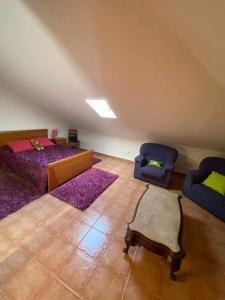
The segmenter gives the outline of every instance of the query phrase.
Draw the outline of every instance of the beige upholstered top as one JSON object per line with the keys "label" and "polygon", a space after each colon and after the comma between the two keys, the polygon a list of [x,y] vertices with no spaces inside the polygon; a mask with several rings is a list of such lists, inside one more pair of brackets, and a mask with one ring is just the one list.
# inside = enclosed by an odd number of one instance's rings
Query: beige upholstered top
{"label": "beige upholstered top", "polygon": [[129,224],[130,229],[133,230],[138,231],[151,240],[162,244],[167,246],[174,252],[179,252],[180,248],[178,244],[178,237],[180,225],[180,209],[178,201],[178,194],[175,193],[156,186],[151,185],[144,194],[141,200],[140,200],[135,219],[132,223]]}

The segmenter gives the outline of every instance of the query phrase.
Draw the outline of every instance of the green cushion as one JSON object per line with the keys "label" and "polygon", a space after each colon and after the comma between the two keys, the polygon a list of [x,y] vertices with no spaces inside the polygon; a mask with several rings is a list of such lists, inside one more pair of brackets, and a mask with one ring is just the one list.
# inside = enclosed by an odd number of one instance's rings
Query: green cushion
{"label": "green cushion", "polygon": [[223,195],[225,195],[225,176],[221,174],[214,171],[212,171],[212,173],[201,183],[208,187],[214,190]]}
{"label": "green cushion", "polygon": [[162,168],[162,162],[153,160],[150,160],[148,163],[148,165],[160,168]]}

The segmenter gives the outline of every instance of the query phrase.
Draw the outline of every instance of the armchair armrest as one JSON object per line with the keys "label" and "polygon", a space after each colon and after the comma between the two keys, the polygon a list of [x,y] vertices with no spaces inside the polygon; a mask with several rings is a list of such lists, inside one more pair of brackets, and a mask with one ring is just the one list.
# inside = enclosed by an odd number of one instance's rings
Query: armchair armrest
{"label": "armchair armrest", "polygon": [[135,161],[138,165],[143,166],[146,162],[146,160],[144,156],[143,155],[139,155],[135,157]]}
{"label": "armchair armrest", "polygon": [[175,163],[169,162],[165,164],[162,171],[163,173],[163,175],[165,175],[167,171],[171,171],[174,170],[175,165],[173,164]]}
{"label": "armchair armrest", "polygon": [[188,172],[185,178],[183,189],[184,193],[190,191],[193,184],[201,183],[207,176],[207,174],[202,172],[203,171],[197,170],[192,170]]}
{"label": "armchair armrest", "polygon": [[189,177],[192,182],[195,183],[201,183],[207,176],[207,174],[199,170],[192,170],[188,172],[186,177]]}

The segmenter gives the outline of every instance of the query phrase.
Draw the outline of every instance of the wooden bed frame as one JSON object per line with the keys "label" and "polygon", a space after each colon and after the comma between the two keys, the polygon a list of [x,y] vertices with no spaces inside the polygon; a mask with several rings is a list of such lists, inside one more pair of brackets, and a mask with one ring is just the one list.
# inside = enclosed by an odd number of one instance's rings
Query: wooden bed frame
{"label": "wooden bed frame", "polygon": [[[93,163],[93,153],[92,149],[87,151],[83,152],[61,160],[48,164],[47,168],[48,172],[48,192],[49,192],[70,179],[74,177],[91,168]],[[12,141],[24,139],[30,139],[40,137],[48,137],[48,129],[36,129],[34,130],[29,130],[7,131],[0,131],[0,147],[4,146],[7,142]]]}

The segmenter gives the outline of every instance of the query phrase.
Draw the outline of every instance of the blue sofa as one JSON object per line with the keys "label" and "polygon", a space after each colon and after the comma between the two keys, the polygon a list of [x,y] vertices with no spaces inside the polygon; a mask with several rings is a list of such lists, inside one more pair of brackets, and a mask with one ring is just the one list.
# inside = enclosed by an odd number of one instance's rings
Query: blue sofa
{"label": "blue sofa", "polygon": [[[168,146],[160,144],[152,143],[144,143],[140,149],[140,154],[135,159],[134,177],[138,179],[164,187],[168,187],[172,170],[174,170],[176,160],[178,156],[177,150]],[[153,167],[148,165],[149,160],[156,160],[162,162],[162,168]]]}
{"label": "blue sofa", "polygon": [[207,187],[201,183],[209,176],[212,171],[215,171],[221,174],[225,175],[225,158],[213,157],[207,157],[201,161],[199,166],[199,170],[194,170],[187,173],[183,187],[183,195],[189,198],[208,211],[220,219],[225,221],[225,196]]}

